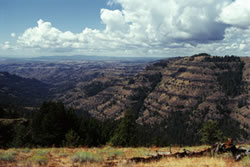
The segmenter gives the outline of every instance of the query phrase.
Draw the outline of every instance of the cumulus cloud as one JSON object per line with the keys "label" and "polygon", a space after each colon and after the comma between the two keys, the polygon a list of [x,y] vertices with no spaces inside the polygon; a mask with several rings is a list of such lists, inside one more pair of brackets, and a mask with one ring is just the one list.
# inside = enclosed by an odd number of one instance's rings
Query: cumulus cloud
{"label": "cumulus cloud", "polygon": [[96,52],[111,49],[119,49],[119,48],[125,40],[123,40],[116,36],[114,36],[108,33],[102,32],[98,30],[86,28],[80,33],[73,33],[69,31],[64,32],[52,26],[51,22],[46,22],[40,19],[37,23],[37,26],[32,28],[27,29],[22,35],[18,37],[17,44],[25,48],[35,48],[54,51],[59,52],[67,52],[76,50],[79,51],[88,51],[88,53]]}
{"label": "cumulus cloud", "polygon": [[250,26],[250,1],[248,0],[237,0],[232,3],[229,4],[224,8],[219,16],[218,20],[224,23],[243,28],[246,28]]}
{"label": "cumulus cloud", "polygon": [[101,17],[102,21],[106,26],[106,31],[109,32],[116,32],[118,31],[123,32],[127,30],[129,28],[125,21],[125,19],[123,13],[119,10],[115,10],[101,9]]}
{"label": "cumulus cloud", "polygon": [[44,21],[40,19],[37,23],[38,24],[37,27],[27,29],[18,39],[18,43],[23,46],[32,47],[48,48],[52,47],[56,48],[61,47],[71,47],[72,45],[73,44],[68,41],[74,41],[76,38],[76,36],[71,32],[70,31],[64,32],[61,31],[56,28],[52,27],[52,24],[49,22],[44,22]]}
{"label": "cumulus cloud", "polygon": [[250,23],[249,5],[243,3],[243,0],[237,0],[233,2],[232,0],[208,0],[204,1],[190,0],[156,0],[152,1],[146,0],[109,0],[108,5],[119,4],[121,9],[112,10],[108,9],[100,9],[100,16],[102,23],[106,26],[105,30],[101,30],[86,28],[81,33],[73,33],[69,31],[64,32],[53,26],[49,21],[38,20],[37,26],[27,29],[17,40],[17,45],[23,48],[34,48],[64,52],[71,51],[78,51],[82,53],[132,55],[177,55],[190,54],[200,52],[219,52],[233,50],[246,51],[250,37],[248,26]]}
{"label": "cumulus cloud", "polygon": [[227,25],[216,21],[216,19],[221,11],[225,3],[229,3],[231,0],[223,0],[219,1],[213,0],[202,1],[190,0],[156,0],[152,1],[138,0],[113,0],[113,3],[117,3],[121,4],[123,8],[122,12],[125,19],[127,23],[130,23],[130,33],[136,36],[146,37],[150,40],[160,42],[184,41],[189,42],[207,42],[215,40],[219,40],[223,39],[224,31]]}
{"label": "cumulus cloud", "polygon": [[15,33],[11,33],[11,37],[14,37],[12,38],[16,37],[16,34]]}
{"label": "cumulus cloud", "polygon": [[4,42],[4,44],[2,45],[2,49],[7,50],[5,49],[10,49],[11,47],[11,46],[9,41],[8,41]]}

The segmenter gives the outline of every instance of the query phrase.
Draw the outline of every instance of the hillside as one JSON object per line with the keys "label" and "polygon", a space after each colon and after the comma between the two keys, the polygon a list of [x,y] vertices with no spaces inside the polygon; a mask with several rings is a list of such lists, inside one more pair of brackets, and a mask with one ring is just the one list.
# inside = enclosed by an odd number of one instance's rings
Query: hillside
{"label": "hillside", "polygon": [[35,79],[29,79],[20,77],[16,75],[9,74],[8,72],[0,72],[0,100],[1,104],[14,104],[26,106],[31,106],[38,105],[43,101],[47,99],[48,97],[49,86]]}
{"label": "hillside", "polygon": [[[89,86],[78,89],[79,85],[75,89],[74,93],[71,89],[59,98],[68,104],[87,111],[93,116],[99,119],[105,119],[112,118],[119,119],[122,115],[124,110],[128,108],[133,108],[137,113],[138,117],[137,122],[141,124],[157,124],[167,118],[169,114],[179,111],[192,113],[195,120],[204,121],[211,119],[222,120],[228,117],[230,118],[226,124],[230,124],[231,118],[241,122],[241,127],[248,131],[250,124],[249,115],[249,75],[249,58],[242,59],[245,64],[244,69],[241,69],[242,63],[239,59],[235,60],[228,60],[224,59],[216,60],[209,58],[205,55],[199,55],[191,57],[163,60],[148,66],[145,70],[134,76],[128,79],[120,80],[111,84],[106,84],[108,81],[106,76],[96,79],[89,83]],[[86,96],[86,90],[97,90],[102,89],[94,95]],[[83,96],[76,97],[72,95],[77,92]],[[241,73],[243,71],[242,80],[238,77]]]}
{"label": "hillside", "polygon": [[[145,100],[141,112],[141,116],[138,121],[145,122],[154,122],[158,119],[164,118],[168,112],[183,111],[190,111],[202,113],[205,120],[213,118],[218,118],[223,114],[247,111],[249,104],[249,88],[247,84],[248,80],[248,64],[250,59],[244,59],[245,66],[241,71],[242,62],[239,60],[232,60],[226,63],[226,59],[217,60],[204,56],[197,56],[195,57],[187,57],[168,64],[168,66],[160,70],[163,77],[153,92],[150,93]],[[242,70],[243,70],[243,79],[239,79]]]}
{"label": "hillside", "polygon": [[[25,79],[26,83],[21,81],[14,97],[20,97],[24,102],[31,101],[29,99],[44,99],[45,95],[39,93],[46,92],[46,86],[37,81],[39,80],[50,85],[49,90],[51,100],[61,101],[66,105],[74,107],[80,112],[87,113],[100,120],[110,119],[120,119],[126,109],[131,108],[136,112],[137,122],[141,124],[158,124],[172,117],[179,117],[178,114],[183,113],[188,114],[189,119],[189,123],[193,122],[199,125],[204,121],[211,119],[219,121],[224,127],[231,126],[231,128],[239,127],[249,132],[250,122],[250,101],[249,94],[250,72],[250,58],[226,57],[212,57],[206,54],[200,54],[189,57],[179,58],[174,58],[157,61],[153,63],[108,61],[89,62],[85,61],[49,62],[38,62],[3,64],[0,65],[0,70],[9,72],[27,78],[36,78],[37,80]],[[12,97],[7,91],[3,92],[5,86],[2,86],[2,94],[9,94],[8,97]],[[1,83],[15,83],[7,80]],[[22,96],[17,93],[22,91]],[[25,89],[25,87],[31,87],[31,89]]]}
{"label": "hillside", "polygon": [[[137,116],[137,122],[141,124],[158,124],[165,121],[169,117],[182,117],[177,112],[187,113],[190,120],[183,120],[189,123],[199,126],[205,121],[210,119],[219,121],[220,125],[224,129],[230,129],[237,132],[240,127],[249,133],[250,122],[249,97],[249,66],[250,58],[245,58],[241,59],[237,58],[222,58],[210,57],[206,55],[199,55],[183,58],[178,58],[163,60],[148,66],[144,71],[129,79],[122,80],[106,87],[93,96],[85,96],[81,98],[74,99],[66,98],[72,91],[67,92],[62,98],[67,104],[75,106],[76,108],[83,109],[93,116],[101,120],[110,118],[115,119],[121,118],[125,109],[129,108],[133,108]],[[105,76],[99,80],[98,79],[91,82],[88,88],[99,87],[98,83],[105,82]]]}
{"label": "hillside", "polygon": [[[232,60],[225,58],[218,59],[215,57],[208,57],[205,55],[200,56],[187,57],[170,63],[165,67],[161,69],[162,78],[153,91],[148,94],[144,101],[138,117],[137,122],[143,124],[157,124],[160,122],[166,122],[169,132],[174,135],[177,133],[197,134],[198,130],[203,123],[211,119],[217,121],[225,136],[238,136],[239,134],[250,133],[250,117],[249,78],[249,66],[250,58],[245,58]],[[166,132],[168,130],[162,130]]]}

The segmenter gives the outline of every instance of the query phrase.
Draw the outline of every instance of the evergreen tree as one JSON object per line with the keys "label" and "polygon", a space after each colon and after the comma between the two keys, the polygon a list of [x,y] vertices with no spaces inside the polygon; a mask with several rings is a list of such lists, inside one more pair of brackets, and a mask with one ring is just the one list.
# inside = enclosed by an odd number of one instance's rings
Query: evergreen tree
{"label": "evergreen tree", "polygon": [[203,123],[203,125],[200,131],[201,137],[201,142],[205,144],[214,144],[215,142],[222,141],[223,139],[223,135],[221,131],[219,130],[218,125],[216,121],[209,120],[208,122]]}
{"label": "evergreen tree", "polygon": [[195,132],[195,127],[190,124],[189,124],[191,112],[187,111],[178,111],[174,112],[170,112],[167,119],[166,120],[165,124],[161,125],[161,127],[166,127],[164,130],[162,135],[166,135],[165,140],[166,143],[164,144],[171,145],[169,144],[186,145],[190,145],[194,143],[196,139]]}
{"label": "evergreen tree", "polygon": [[101,135],[101,129],[100,122],[92,118],[88,118],[82,117],[80,122],[79,133],[79,134],[81,138],[81,145],[92,146],[96,146],[100,145]]}
{"label": "evergreen tree", "polygon": [[100,143],[101,145],[105,145],[111,138],[114,134],[116,128],[118,124],[118,121],[116,121],[109,119],[111,120],[106,120],[102,122],[101,123],[101,129],[100,127],[101,131],[99,132],[101,132]]}
{"label": "evergreen tree", "polygon": [[46,103],[43,103],[39,111],[35,116],[32,122],[33,141],[38,145],[43,146],[50,146],[54,145],[59,146],[61,145],[66,133],[71,129],[75,129],[77,126],[78,120],[77,122],[77,117],[73,110],[71,109],[67,110],[62,103],[48,102],[44,102]]}
{"label": "evergreen tree", "polygon": [[14,131],[13,125],[11,124],[6,124],[2,122],[0,122],[0,148],[7,148],[11,146],[11,141],[12,141],[15,134]]}
{"label": "evergreen tree", "polygon": [[80,138],[77,133],[73,130],[72,129],[67,133],[65,135],[65,140],[63,142],[63,146],[70,147],[76,147],[78,146],[80,142]]}
{"label": "evergreen tree", "polygon": [[0,118],[4,118],[6,114],[6,113],[3,107],[1,105],[0,108]]}
{"label": "evergreen tree", "polygon": [[135,146],[137,142],[136,139],[136,125],[135,118],[134,114],[132,110],[129,110],[125,111],[125,114],[120,123],[118,127],[115,131],[115,133],[113,137],[111,139],[111,144],[115,146]]}
{"label": "evergreen tree", "polygon": [[17,147],[28,147],[32,145],[31,138],[31,130],[29,126],[19,125],[14,128],[15,135],[12,142],[12,146]]}

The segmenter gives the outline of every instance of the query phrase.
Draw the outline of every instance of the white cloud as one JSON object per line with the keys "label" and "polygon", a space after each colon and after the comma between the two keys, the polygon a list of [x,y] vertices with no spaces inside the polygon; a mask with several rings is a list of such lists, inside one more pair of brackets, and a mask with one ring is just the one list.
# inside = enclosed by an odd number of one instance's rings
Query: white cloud
{"label": "white cloud", "polygon": [[103,22],[106,26],[106,31],[109,32],[116,32],[118,31],[123,32],[127,30],[129,28],[125,21],[125,20],[124,16],[120,10],[115,10],[101,9],[101,18]]}
{"label": "white cloud", "polygon": [[222,55],[233,55],[231,54],[242,56],[250,56],[250,28],[246,29],[243,29],[235,27],[229,27],[231,28],[227,28],[225,32],[225,37],[223,40],[219,41],[209,44],[200,44],[195,48],[196,52],[198,50],[197,48],[199,48],[199,50],[204,50],[212,54],[217,55],[215,54]]}
{"label": "white cloud", "polygon": [[250,0],[237,0],[232,3],[229,4],[224,8],[219,16],[218,20],[224,23],[239,27],[246,28],[250,26]]}
{"label": "white cloud", "polygon": [[5,43],[1,46],[3,50],[11,49],[10,42],[9,41],[5,41],[7,42],[3,42]]}
{"label": "white cloud", "polygon": [[17,45],[13,45],[10,41],[5,41],[5,42],[1,44],[0,42],[0,51],[4,51],[5,52],[9,50],[10,51],[15,51],[19,48],[18,47]]}
{"label": "white cloud", "polygon": [[77,39],[76,35],[69,31],[63,32],[55,28],[51,26],[53,25],[49,22],[44,22],[44,21],[40,19],[37,23],[37,27],[27,29],[23,34],[19,37],[17,42],[22,46],[27,47],[49,48],[59,48],[72,47],[72,41],[74,41]]}
{"label": "white cloud", "polygon": [[218,15],[221,11],[224,3],[230,2],[230,0],[219,0],[221,1],[213,0],[204,1],[190,0],[156,0],[152,1],[138,0],[113,0],[113,3],[117,3],[121,4],[123,8],[122,12],[124,16],[127,23],[130,23],[130,33],[139,38],[145,40],[145,38],[149,40],[162,43],[175,41],[196,42],[206,42],[223,39],[224,31],[227,25],[216,21]]}
{"label": "white cloud", "polygon": [[[101,30],[86,28],[80,33],[73,33],[69,31],[64,32],[55,27],[49,22],[38,20],[37,26],[27,29],[17,40],[17,45],[22,48],[33,48],[42,50],[58,52],[77,52],[87,54],[112,55],[152,55],[172,55],[188,55],[199,52],[221,53],[229,51],[236,52],[248,51],[250,40],[250,31],[247,27],[249,21],[250,15],[248,17],[248,5],[242,5],[243,0],[237,0],[234,2],[231,0],[208,0],[204,1],[190,0],[156,0],[152,1],[146,0],[110,0],[109,5],[117,3],[121,6],[121,10],[100,9],[100,17],[103,23],[107,27],[103,31]],[[244,18],[236,19],[242,14],[238,8],[244,11]],[[244,27],[244,29],[239,28]]]}
{"label": "white cloud", "polygon": [[246,46],[246,44],[245,43],[241,43],[239,47],[240,50],[243,50]]}
{"label": "white cloud", "polygon": [[12,38],[16,37],[16,34],[15,33],[11,33],[11,37],[14,37]]}

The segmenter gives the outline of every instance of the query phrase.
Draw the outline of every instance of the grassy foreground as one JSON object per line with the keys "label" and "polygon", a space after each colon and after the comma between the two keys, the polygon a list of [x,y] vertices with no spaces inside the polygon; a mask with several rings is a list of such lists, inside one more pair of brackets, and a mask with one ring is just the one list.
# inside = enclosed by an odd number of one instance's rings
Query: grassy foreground
{"label": "grassy foreground", "polygon": [[[148,163],[137,163],[129,162],[128,159],[135,157],[147,157],[154,154],[158,151],[169,152],[169,148],[156,148],[158,147],[146,148],[143,147],[139,148],[115,148],[107,146],[101,148],[54,148],[32,149],[26,148],[20,149],[16,149],[0,150],[0,167],[14,167],[18,166],[27,167],[45,166],[54,167],[76,167],[80,166],[95,167],[113,166],[130,167],[150,167],[154,166],[159,167],[250,167],[250,157],[246,157],[239,162],[235,162],[232,157],[230,153],[220,155],[216,155],[215,157],[206,156],[198,158],[182,158],[178,159],[174,158],[163,158],[159,161],[155,161]],[[199,151],[208,148],[208,146],[201,146],[199,147],[184,147],[187,149],[193,151]],[[174,147],[172,150],[173,154],[178,151],[182,151],[185,148]]]}

